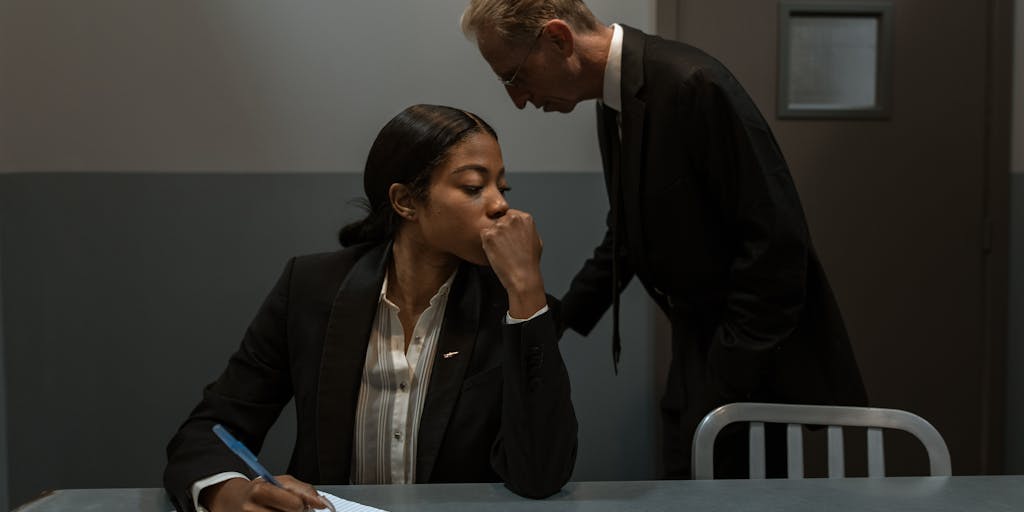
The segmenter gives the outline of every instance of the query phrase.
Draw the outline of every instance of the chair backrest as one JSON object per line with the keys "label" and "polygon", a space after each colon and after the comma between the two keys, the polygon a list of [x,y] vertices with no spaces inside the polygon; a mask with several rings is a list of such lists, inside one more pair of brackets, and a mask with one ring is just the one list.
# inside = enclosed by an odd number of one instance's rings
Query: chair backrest
{"label": "chair backrest", "polygon": [[692,452],[693,479],[713,479],[713,452],[715,438],[726,425],[737,422],[749,422],[749,456],[750,478],[765,478],[765,456],[764,423],[787,423],[787,478],[803,478],[803,425],[827,425],[828,469],[829,478],[841,478],[845,476],[843,437],[842,427],[867,427],[868,477],[885,477],[882,428],[903,430],[913,435],[922,442],[928,453],[931,476],[951,476],[950,456],[945,442],[937,430],[924,419],[907,411],[864,407],[825,406],[761,403],[732,403],[717,408],[704,417],[694,434]]}

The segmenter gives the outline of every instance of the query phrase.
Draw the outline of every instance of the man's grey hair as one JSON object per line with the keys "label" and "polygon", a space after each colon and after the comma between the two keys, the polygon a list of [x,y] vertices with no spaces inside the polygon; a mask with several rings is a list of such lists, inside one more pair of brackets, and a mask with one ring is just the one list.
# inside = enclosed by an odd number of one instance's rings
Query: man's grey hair
{"label": "man's grey hair", "polygon": [[527,44],[538,35],[541,28],[550,20],[559,19],[567,23],[575,31],[583,33],[596,31],[600,23],[585,4],[580,0],[471,0],[463,14],[460,23],[463,32],[468,39],[476,40],[482,31],[493,30],[503,41],[514,44]]}

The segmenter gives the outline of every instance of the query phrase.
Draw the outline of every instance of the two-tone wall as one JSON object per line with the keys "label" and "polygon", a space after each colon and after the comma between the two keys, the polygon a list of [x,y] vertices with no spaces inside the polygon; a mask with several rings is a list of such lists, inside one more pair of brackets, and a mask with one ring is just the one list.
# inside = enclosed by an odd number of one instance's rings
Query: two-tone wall
{"label": "two-tone wall", "polygon": [[[159,487],[166,442],[199,398],[202,385],[215,378],[289,255],[336,249],[336,228],[361,213],[349,200],[361,196],[361,167],[377,129],[411,103],[447,103],[477,112],[498,130],[510,176],[512,205],[535,213],[545,242],[544,271],[548,291],[558,296],[601,237],[607,207],[591,103],[568,116],[515,110],[489,68],[457,28],[466,0],[344,2],[248,0],[172,3],[155,0],[11,0],[0,5],[0,331],[0,509],[55,487]],[[623,303],[624,367],[618,378],[612,375],[609,325],[602,323],[588,339],[569,334],[561,344],[572,375],[582,439],[575,479],[646,479],[655,477],[657,397],[651,304],[635,285]],[[600,18],[646,29],[652,25],[654,2],[588,1]],[[286,410],[263,452],[271,467],[284,471],[294,429],[292,413]]]}

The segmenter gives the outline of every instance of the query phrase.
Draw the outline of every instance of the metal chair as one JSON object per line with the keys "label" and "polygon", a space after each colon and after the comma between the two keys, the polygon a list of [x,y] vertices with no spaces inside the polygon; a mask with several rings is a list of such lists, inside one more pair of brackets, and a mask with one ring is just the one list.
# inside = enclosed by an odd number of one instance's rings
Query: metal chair
{"label": "metal chair", "polygon": [[692,463],[694,479],[713,479],[713,452],[715,438],[726,425],[736,422],[749,422],[749,474],[752,479],[765,479],[765,456],[764,423],[787,423],[787,478],[798,479],[804,477],[802,425],[827,425],[828,467],[828,478],[841,478],[845,477],[843,437],[842,426],[867,427],[868,477],[885,477],[882,428],[903,430],[915,436],[927,449],[931,476],[951,476],[951,463],[947,445],[937,430],[923,418],[909,412],[900,410],[862,407],[826,406],[761,403],[732,403],[717,408],[706,415],[698,426],[693,438]]}

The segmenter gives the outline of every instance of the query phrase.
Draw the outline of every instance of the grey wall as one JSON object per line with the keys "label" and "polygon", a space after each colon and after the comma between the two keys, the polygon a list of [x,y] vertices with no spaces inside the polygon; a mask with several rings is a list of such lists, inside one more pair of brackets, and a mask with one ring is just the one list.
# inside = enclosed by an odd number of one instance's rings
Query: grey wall
{"label": "grey wall", "polygon": [[[343,201],[358,193],[357,175],[378,127],[404,106],[420,102],[452,104],[478,112],[499,131],[518,206],[535,211],[547,244],[545,271],[550,291],[558,295],[598,239],[605,209],[591,105],[567,116],[516,111],[471,43],[458,32],[457,21],[467,0],[377,0],[368,2],[241,0],[171,3],[154,0],[6,0],[0,3],[0,309],[0,504],[17,503],[45,488],[157,485],[164,442],[198,397],[199,387],[216,375],[287,255],[333,248],[332,233],[342,218],[355,214]],[[649,303],[641,292],[630,289],[623,322],[637,340],[625,355],[626,373],[612,380],[607,341],[601,334],[565,340],[583,429],[577,478],[652,478],[655,410]],[[654,1],[588,1],[598,17],[646,29],[654,24]],[[287,414],[268,447],[271,463],[282,469],[291,427]]]}
{"label": "grey wall", "polygon": [[[0,172],[53,171],[137,171],[316,172],[360,169],[366,149],[382,124],[405,106],[420,102],[456,105],[479,113],[501,132],[510,169],[577,172],[598,169],[599,161],[590,107],[569,116],[545,115],[540,111],[517,112],[474,47],[457,28],[466,0],[281,1],[275,0],[217,0],[197,2],[168,2],[160,0],[5,0],[0,3],[0,143]],[[599,17],[645,28],[651,24],[653,0],[630,1],[596,0],[589,2]]]}

